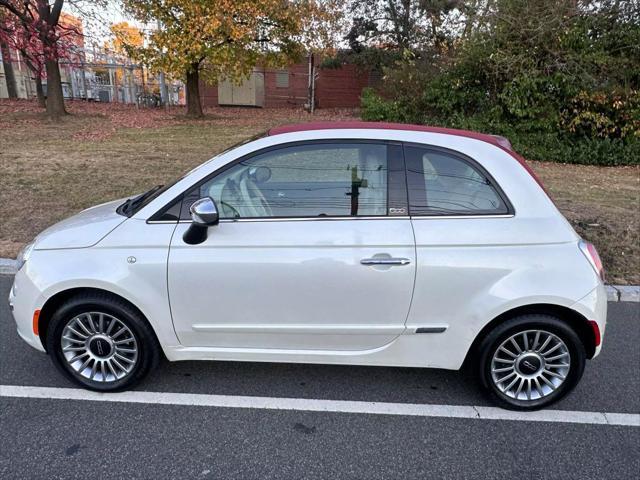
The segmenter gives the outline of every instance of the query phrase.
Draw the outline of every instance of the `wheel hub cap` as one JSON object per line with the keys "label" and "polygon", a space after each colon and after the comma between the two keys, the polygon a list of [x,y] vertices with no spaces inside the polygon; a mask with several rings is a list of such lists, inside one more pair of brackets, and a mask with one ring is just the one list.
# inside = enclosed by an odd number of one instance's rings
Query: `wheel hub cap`
{"label": "wheel hub cap", "polygon": [[557,335],[543,330],[527,330],[513,335],[500,344],[494,353],[491,363],[491,373],[493,382],[497,389],[509,398],[521,401],[537,400],[551,394],[564,383],[569,372],[570,366],[570,354],[567,346]]}
{"label": "wheel hub cap", "polygon": [[527,353],[519,357],[515,365],[517,370],[521,375],[528,376],[534,376],[538,374],[543,367],[544,361],[538,354],[534,353]]}
{"label": "wheel hub cap", "polygon": [[113,354],[115,349],[113,343],[111,339],[103,335],[96,335],[91,337],[88,343],[89,351],[95,358],[100,359],[105,359],[110,358]]}
{"label": "wheel hub cap", "polygon": [[71,369],[83,377],[98,382],[112,382],[123,378],[132,372],[138,360],[138,344],[133,332],[120,320],[113,316],[102,312],[87,312],[72,318],[64,328],[61,340],[62,351],[64,358]]}

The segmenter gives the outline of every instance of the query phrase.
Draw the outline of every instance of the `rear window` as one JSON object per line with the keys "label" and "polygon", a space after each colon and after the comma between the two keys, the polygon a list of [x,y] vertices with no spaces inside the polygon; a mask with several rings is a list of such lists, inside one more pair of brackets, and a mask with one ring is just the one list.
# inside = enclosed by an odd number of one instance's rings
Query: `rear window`
{"label": "rear window", "polygon": [[404,148],[407,165],[407,178],[409,189],[410,215],[485,215],[508,214],[509,208],[503,195],[490,177],[479,166],[457,154],[439,149],[409,146]]}

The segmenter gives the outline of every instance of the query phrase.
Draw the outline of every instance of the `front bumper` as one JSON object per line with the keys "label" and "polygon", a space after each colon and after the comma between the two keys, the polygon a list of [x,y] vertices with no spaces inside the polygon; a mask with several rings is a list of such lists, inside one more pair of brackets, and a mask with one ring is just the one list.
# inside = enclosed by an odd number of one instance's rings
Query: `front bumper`
{"label": "front bumper", "polygon": [[41,293],[25,272],[26,266],[16,273],[12,287],[9,296],[9,306],[16,324],[19,336],[27,343],[34,348],[40,351],[45,352],[43,345],[39,336],[34,333],[33,326],[33,322],[34,312],[40,309]]}

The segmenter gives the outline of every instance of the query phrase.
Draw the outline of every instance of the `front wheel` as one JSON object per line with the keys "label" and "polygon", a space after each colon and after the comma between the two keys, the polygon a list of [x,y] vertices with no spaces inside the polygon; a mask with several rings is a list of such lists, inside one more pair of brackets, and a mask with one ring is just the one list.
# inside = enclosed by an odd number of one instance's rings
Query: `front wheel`
{"label": "front wheel", "polygon": [[160,356],[160,348],[150,327],[135,309],[118,298],[109,295],[89,294],[75,297],[64,304],[53,314],[47,337],[47,348],[55,365],[69,378],[86,388],[99,391],[117,391],[132,387],[137,383],[158,363]]}
{"label": "front wheel", "polygon": [[585,348],[577,334],[568,324],[553,316],[536,314],[522,316],[511,319],[500,325],[490,332],[481,344],[479,368],[482,385],[496,403],[505,408],[517,410],[537,410],[557,401],[570,392],[580,379],[583,373],[586,357]]}

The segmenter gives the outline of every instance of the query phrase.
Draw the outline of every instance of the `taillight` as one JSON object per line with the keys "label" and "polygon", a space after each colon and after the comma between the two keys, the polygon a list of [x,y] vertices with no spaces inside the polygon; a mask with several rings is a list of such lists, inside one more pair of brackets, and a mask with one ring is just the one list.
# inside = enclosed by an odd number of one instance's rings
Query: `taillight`
{"label": "taillight", "polygon": [[592,320],[589,321],[589,322],[592,328],[594,336],[594,343],[597,348],[601,343],[601,333],[597,322]]}
{"label": "taillight", "polygon": [[597,251],[594,245],[584,240],[579,240],[579,247],[582,252],[589,261],[596,272],[603,281],[605,280],[605,275],[603,266],[601,260]]}

